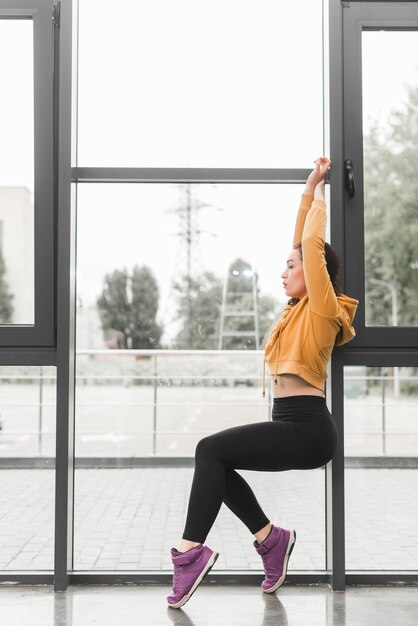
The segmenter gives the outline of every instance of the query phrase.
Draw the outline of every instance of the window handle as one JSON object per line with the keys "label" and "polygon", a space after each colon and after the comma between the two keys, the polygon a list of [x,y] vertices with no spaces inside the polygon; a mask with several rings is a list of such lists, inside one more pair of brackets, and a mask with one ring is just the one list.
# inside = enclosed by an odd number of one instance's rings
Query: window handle
{"label": "window handle", "polygon": [[345,175],[345,188],[350,198],[353,198],[355,194],[355,181],[354,177],[353,164],[352,160],[348,159],[344,163]]}

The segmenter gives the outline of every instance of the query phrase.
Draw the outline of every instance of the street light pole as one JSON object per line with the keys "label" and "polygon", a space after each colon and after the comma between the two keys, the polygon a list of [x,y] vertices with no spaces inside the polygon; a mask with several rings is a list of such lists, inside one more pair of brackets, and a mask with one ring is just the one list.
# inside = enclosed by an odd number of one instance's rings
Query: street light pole
{"label": "street light pole", "polygon": [[[390,290],[391,294],[392,302],[392,326],[398,326],[398,315],[397,294],[396,285],[380,279],[373,278],[369,278],[370,282],[386,287]],[[394,397],[398,398],[400,389],[399,380],[399,367],[396,366],[393,368],[394,372]]]}

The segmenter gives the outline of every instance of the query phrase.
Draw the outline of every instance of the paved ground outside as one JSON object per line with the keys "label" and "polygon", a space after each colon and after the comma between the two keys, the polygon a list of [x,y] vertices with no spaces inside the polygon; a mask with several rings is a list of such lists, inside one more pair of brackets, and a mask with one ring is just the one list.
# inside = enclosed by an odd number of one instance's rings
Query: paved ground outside
{"label": "paved ground outside", "polygon": [[[178,547],[182,532],[194,468],[128,468],[124,469],[77,469],[75,475],[75,537],[74,570],[125,571],[150,570],[171,571],[170,547]],[[346,469],[346,569],[402,570],[418,568],[418,533],[417,470],[403,469]],[[51,570],[53,566],[54,508],[55,472],[47,469],[25,470],[3,469],[1,473],[0,508],[0,570],[14,571]],[[325,469],[264,473],[239,470],[250,484],[263,508],[272,521],[297,530],[297,543],[291,557],[289,569],[295,571],[325,568],[325,506],[324,487]],[[205,543],[221,553],[216,565],[217,570],[261,570],[261,562],[252,545],[253,537],[245,526],[223,505]]]}

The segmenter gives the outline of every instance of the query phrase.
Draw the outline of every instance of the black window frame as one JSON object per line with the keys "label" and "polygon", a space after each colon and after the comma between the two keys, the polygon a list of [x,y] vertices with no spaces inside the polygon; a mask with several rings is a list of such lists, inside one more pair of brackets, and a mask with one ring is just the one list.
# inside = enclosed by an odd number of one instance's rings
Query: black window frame
{"label": "black window frame", "polygon": [[25,0],[18,9],[12,0],[0,0],[0,19],[15,20],[31,20],[33,25],[34,97],[34,279],[34,324],[14,324],[0,325],[0,348],[50,348],[55,346],[55,313],[54,292],[55,283],[54,242],[55,236],[54,213],[54,167],[54,44],[51,0]]}
{"label": "black window frame", "polygon": [[360,300],[356,316],[356,336],[347,347],[347,351],[368,348],[383,348],[418,349],[418,328],[414,326],[368,326],[365,322],[365,252],[364,237],[359,239],[359,233],[364,233],[364,200],[362,98],[362,60],[361,39],[363,30],[418,30],[418,3],[376,2],[343,2],[343,67],[344,87],[343,106],[344,116],[343,127],[344,143],[343,147],[344,161],[351,160],[354,166],[355,186],[355,194],[353,198],[344,189],[345,257],[346,266],[350,269],[346,273],[346,288],[349,295]]}

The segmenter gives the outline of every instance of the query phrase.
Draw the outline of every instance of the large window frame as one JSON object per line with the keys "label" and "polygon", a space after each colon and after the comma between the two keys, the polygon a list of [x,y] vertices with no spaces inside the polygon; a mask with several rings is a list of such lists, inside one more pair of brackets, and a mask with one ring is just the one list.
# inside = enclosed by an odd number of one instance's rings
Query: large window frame
{"label": "large window frame", "polygon": [[351,198],[347,192],[344,192],[346,245],[346,262],[350,268],[347,278],[347,292],[360,300],[356,318],[356,336],[349,348],[399,348],[418,349],[418,335],[416,327],[389,327],[366,326],[365,321],[365,261],[364,238],[359,241],[359,233],[364,233],[364,202],[362,92],[362,58],[361,37],[363,31],[383,30],[418,30],[418,6],[416,2],[403,3],[389,2],[379,3],[379,8],[377,13],[376,2],[355,2],[350,10],[347,6],[343,11],[343,34],[344,50],[343,55],[344,95],[343,99],[344,121],[343,131],[344,135],[344,160],[351,160],[353,164],[355,183],[355,195]]}
{"label": "large window frame", "polygon": [[[34,242],[43,255],[36,265],[36,276],[43,278],[36,286],[36,298],[43,297],[43,303],[37,304],[35,328],[0,328],[0,336],[10,348],[0,354],[3,364],[57,364],[56,492],[54,573],[3,573],[0,580],[34,583],[53,583],[55,591],[63,591],[71,584],[137,582],[171,583],[171,574],[150,572],[128,574],[95,572],[73,572],[74,498],[74,416],[75,369],[75,239],[77,185],[92,182],[185,182],[304,184],[309,171],[304,169],[220,169],[78,168],[71,153],[75,145],[76,95],[70,84],[76,84],[75,16],[76,0],[61,0],[55,12],[55,24],[51,26],[53,0],[27,0],[22,14],[4,0],[0,0],[0,18],[3,14],[45,17],[45,46],[49,47],[54,30],[55,88],[55,110],[48,95],[43,115],[35,119],[35,133],[44,133],[43,141],[35,146],[48,146],[36,156],[41,169],[37,169],[38,199],[45,198],[48,218],[44,234]],[[391,342],[392,329],[377,329],[385,331],[371,345],[363,342],[335,349],[330,366],[330,376],[327,382],[327,402],[335,418],[340,435],[337,451],[325,472],[327,553],[326,571],[288,575],[289,583],[327,582],[336,590],[344,590],[346,583],[374,584],[378,582],[418,580],[415,574],[360,573],[347,576],[345,571],[344,486],[344,365],[408,365],[417,363],[418,350],[405,340]],[[330,213],[331,241],[341,258],[341,286],[350,292],[351,280],[344,270],[347,266],[345,235],[353,226],[346,220],[343,170],[345,143],[343,120],[344,101],[343,68],[343,12],[351,5],[361,5],[337,0],[323,0],[329,27],[329,41],[324,41],[324,151],[330,154],[333,164]],[[231,575],[227,573],[210,574],[209,579],[218,582],[259,583],[259,574],[245,573]],[[54,350],[53,246],[56,246],[56,271],[55,300],[57,323],[56,354]],[[52,85],[52,59],[45,57],[48,69],[43,96]],[[53,229],[53,197],[56,205],[57,223]],[[354,283],[353,291],[361,294],[361,285]],[[399,338],[408,329],[396,329]],[[55,141],[55,161],[52,154],[53,137]],[[51,186],[53,170],[55,175],[55,187]],[[381,3],[375,3],[375,10],[379,12]],[[38,56],[42,47],[38,40]]]}
{"label": "large window frame", "polygon": [[[346,584],[383,584],[394,581],[410,582],[418,580],[417,573],[398,572],[394,573],[361,571],[347,573],[345,565],[344,417],[344,365],[379,366],[416,366],[418,362],[417,328],[407,327],[365,327],[364,244],[358,233],[364,234],[363,205],[363,165],[361,75],[361,31],[363,27],[417,27],[418,2],[400,3],[382,0],[347,2],[340,0],[330,0],[330,79],[333,88],[330,93],[330,116],[331,158],[333,162],[333,176],[331,190],[331,203],[333,219],[331,223],[331,238],[334,246],[344,249],[342,263],[346,289],[349,294],[359,299],[358,320],[356,315],[356,336],[343,350],[335,349],[332,360],[332,405],[340,433],[339,447],[332,463],[332,469],[339,490],[334,490],[331,502],[334,518],[338,528],[337,534],[333,539],[335,546],[334,554],[338,561],[334,569],[334,589],[343,590]],[[347,159],[353,160],[355,167],[356,194],[352,200],[345,188],[344,164]]]}
{"label": "large window frame", "polygon": [[[53,174],[54,168],[54,127],[52,122],[54,118],[54,40],[51,16],[52,10],[51,0],[27,0],[18,8],[9,0],[0,0],[0,19],[19,20],[32,20],[33,24],[34,96],[34,275],[34,325],[0,325],[0,359],[15,363],[19,358],[17,353],[7,356],[3,355],[3,348],[55,348],[55,310],[54,297],[55,285],[54,240],[55,236],[54,215]],[[53,365],[55,358],[51,354],[48,361]]]}
{"label": "large window frame", "polygon": [[[253,168],[144,168],[122,167],[77,167],[77,153],[73,143],[73,155],[70,186],[76,197],[78,185],[93,183],[203,183],[214,182],[219,184],[226,183],[261,184],[265,183],[284,184],[304,184],[311,170],[300,168]],[[168,582],[172,576],[166,573],[144,572],[123,575],[111,572],[107,573],[74,573],[64,568],[64,552],[61,547],[62,556],[56,572],[55,589],[65,589],[68,584],[105,580],[110,583],[115,580],[134,581],[151,580]],[[324,512],[326,523],[326,571],[321,571],[290,575],[288,580],[296,582],[326,582],[332,578],[332,563],[339,561],[331,555],[335,547],[331,537],[336,534],[335,522],[327,513],[333,508],[329,506]],[[259,580],[255,573],[243,572],[232,576],[227,573],[212,574],[212,579],[218,581],[238,580],[242,583]],[[69,529],[62,507],[65,503],[61,501],[62,523],[56,534],[61,536],[61,546],[67,542],[71,546],[70,538],[74,528]],[[332,475],[329,463],[325,472],[325,488],[330,500],[336,487],[332,487]],[[328,133],[324,130],[323,149],[327,153],[329,140]],[[71,135],[76,136],[76,115],[73,110],[72,115],[73,123]],[[323,79],[324,101],[326,103],[327,81]],[[323,124],[326,129],[327,107],[323,109]],[[72,50],[72,62],[76,65],[77,50]],[[323,55],[324,62],[322,70],[323,76],[326,72],[325,55]],[[67,551],[66,560],[71,562],[71,554]],[[327,47],[324,39],[325,23],[324,18],[323,47]],[[69,513],[73,505],[72,500],[67,509]],[[61,28],[61,38],[63,35],[63,22]],[[68,529],[68,537],[64,532]],[[72,71],[77,72],[73,66]],[[71,118],[70,112],[67,120]],[[70,192],[68,187],[67,196]]]}

